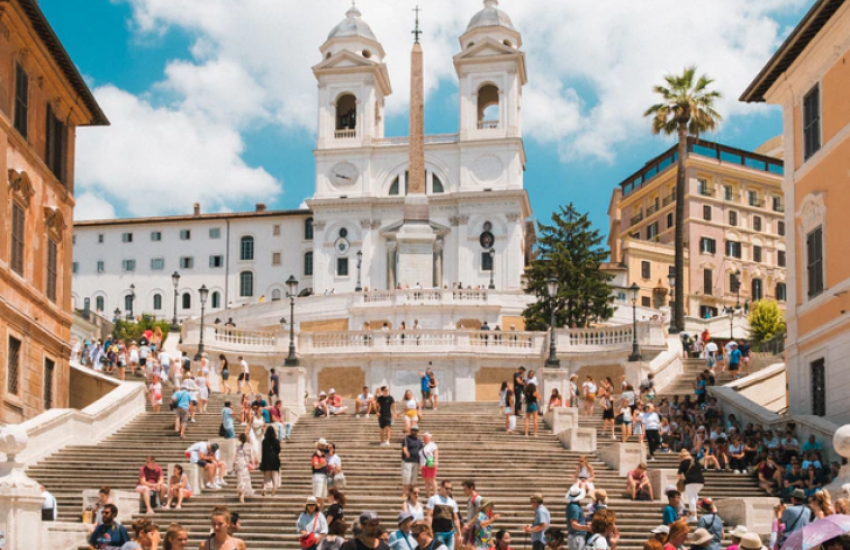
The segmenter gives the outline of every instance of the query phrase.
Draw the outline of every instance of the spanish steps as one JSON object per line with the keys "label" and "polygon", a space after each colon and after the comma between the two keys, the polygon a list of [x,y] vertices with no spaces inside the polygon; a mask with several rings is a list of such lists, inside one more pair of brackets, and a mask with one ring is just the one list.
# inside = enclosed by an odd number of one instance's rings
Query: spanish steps
{"label": "spanish steps", "polygon": [[[400,467],[401,420],[395,424],[392,447],[379,447],[377,420],[344,415],[328,419],[302,416],[293,429],[291,441],[282,447],[281,488],[276,496],[261,497],[262,472],[251,473],[256,494],[240,504],[235,491],[236,481],[231,475],[222,491],[207,491],[186,500],[181,510],[157,511],[153,519],[163,528],[176,521],[189,529],[192,548],[209,533],[209,514],[214,505],[224,504],[241,515],[243,528],[238,533],[250,550],[298,550],[295,522],[311,492],[310,457],[320,436],[335,443],[346,475],[347,519],[349,523],[364,510],[378,510],[387,529],[395,529],[395,518],[402,505]],[[454,495],[465,517],[466,500],[461,490],[461,480],[474,479],[479,493],[494,500],[496,512],[502,515],[494,527],[511,531],[515,548],[531,547],[521,528],[533,519],[528,497],[535,492],[543,493],[555,527],[565,528],[565,494],[573,482],[579,454],[564,449],[541,419],[538,438],[507,434],[495,403],[445,403],[437,411],[427,410],[420,422],[421,432],[431,432],[441,452],[438,480],[447,479],[454,481]],[[154,454],[160,466],[186,462],[184,451],[191,443],[217,438],[223,395],[212,395],[207,412],[190,424],[184,440],[173,432],[173,416],[164,405],[162,413],[145,412],[98,445],[71,445],[27,469],[29,475],[43,484],[58,500],[60,521],[81,522],[83,490],[105,486],[131,491],[136,487],[138,471],[147,454]],[[664,500],[633,502],[624,496],[625,480],[591,453],[589,459],[596,472],[596,486],[608,490],[610,508],[617,513],[621,550],[637,550],[660,521]],[[758,496],[762,494],[751,477],[709,471],[703,495],[718,498],[730,496]],[[651,468],[677,468],[675,454],[660,454]],[[581,426],[602,428],[599,412],[591,418],[580,418]],[[599,435],[599,445],[611,444],[610,436]],[[521,435],[523,418],[519,418],[517,431]],[[168,388],[163,393],[167,404],[171,392]]]}

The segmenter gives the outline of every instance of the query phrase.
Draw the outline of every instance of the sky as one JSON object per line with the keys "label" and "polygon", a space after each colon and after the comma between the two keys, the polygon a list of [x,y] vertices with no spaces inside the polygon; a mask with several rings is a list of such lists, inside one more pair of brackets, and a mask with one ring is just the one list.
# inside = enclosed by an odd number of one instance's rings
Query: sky
{"label": "sky", "polygon": [[[77,129],[76,219],[185,214],[199,201],[205,212],[246,210],[263,201],[272,209],[296,208],[312,195],[315,175],[314,158],[317,89],[311,67],[321,61],[319,48],[332,28],[343,19],[351,0],[84,0],[40,0],[42,8],[112,123],[111,127]],[[527,162],[524,179],[537,220],[546,221],[559,206],[574,202],[606,234],[607,210],[613,187],[673,143],[672,138],[653,136],[643,112],[656,101],[651,87],[689,64],[713,78],[723,97],[717,109],[725,116],[720,130],[704,138],[751,150],[782,131],[779,107],[739,103],[737,99],[815,0],[504,0],[499,4],[523,36],[529,80],[523,91],[524,134]],[[458,88],[451,57],[460,50],[458,39],[473,15],[483,7],[481,0],[357,0],[357,6],[383,46],[394,92],[387,100],[386,135],[407,134],[412,8],[421,3],[426,80],[426,133],[457,132]]]}

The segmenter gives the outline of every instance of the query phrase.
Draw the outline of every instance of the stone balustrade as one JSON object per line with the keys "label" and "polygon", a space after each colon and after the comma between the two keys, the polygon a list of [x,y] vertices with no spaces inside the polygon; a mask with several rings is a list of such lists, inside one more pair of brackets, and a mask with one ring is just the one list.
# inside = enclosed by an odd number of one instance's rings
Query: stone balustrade
{"label": "stone balustrade", "polygon": [[445,330],[410,330],[406,331],[353,331],[306,333],[299,335],[299,350],[301,354],[342,353],[372,353],[377,350],[402,353],[432,353],[436,351],[464,351],[484,353],[491,349],[495,353],[503,353],[536,356],[542,352],[546,338],[545,333]]}
{"label": "stone balustrade", "polygon": [[422,305],[432,304],[436,305],[461,303],[468,304],[486,304],[490,295],[490,291],[483,289],[405,289],[403,290],[381,291],[371,291],[355,295],[354,306],[358,304],[388,306],[417,304]]}

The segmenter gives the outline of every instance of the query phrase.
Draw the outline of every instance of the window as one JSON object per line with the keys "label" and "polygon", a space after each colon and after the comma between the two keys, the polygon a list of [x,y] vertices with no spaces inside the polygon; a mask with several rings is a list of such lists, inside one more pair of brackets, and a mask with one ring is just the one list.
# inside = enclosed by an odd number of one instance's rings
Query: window
{"label": "window", "polygon": [[673,227],[674,225],[674,215],[672,212],[667,214],[666,227],[669,229]]}
{"label": "window", "polygon": [[737,226],[738,224],[738,219],[737,212],[733,211],[729,211],[729,225],[733,226]]}
{"label": "window", "polygon": [[306,252],[304,255],[304,268],[303,270],[304,276],[313,276],[313,252]]}
{"label": "window", "polygon": [[481,251],[481,267],[482,271],[486,271],[488,272],[493,270],[493,257],[489,253],[489,251]]}
{"label": "window", "polygon": [[159,271],[164,269],[164,259],[162,258],[152,258],[151,261],[151,270],[155,271]]}
{"label": "window", "polygon": [[812,408],[812,414],[818,416],[826,416],[826,392],[825,369],[825,359],[821,358],[810,364],[811,372]]}
{"label": "window", "polygon": [[781,282],[776,284],[775,291],[775,296],[777,301],[784,302],[787,300],[787,292],[786,283]]}
{"label": "window", "polygon": [[27,139],[28,129],[28,75],[21,65],[17,63],[16,70],[15,103],[14,122],[14,126],[24,139]]}
{"label": "window", "polygon": [[761,279],[754,278],[751,282],[751,298],[753,302],[761,300],[763,297],[763,283]]}
{"label": "window", "polygon": [[760,246],[754,245],[753,248],[753,261],[757,263],[761,263],[762,261],[762,247]]}
{"label": "window", "polygon": [[100,244],[104,243],[104,235],[102,234],[98,234],[98,238],[97,240],[98,244]]}
{"label": "window", "polygon": [[732,201],[733,199],[733,190],[732,186],[728,185],[724,185],[724,200],[727,201]]}
{"label": "window", "polygon": [[478,129],[498,129],[500,126],[499,122],[500,114],[499,104],[500,92],[498,88],[491,84],[487,84],[479,88],[477,96],[478,98]]}
{"label": "window", "polygon": [[22,206],[13,201],[12,206],[11,249],[11,256],[10,261],[12,270],[22,276],[24,275],[25,237],[25,212]]}
{"label": "window", "polygon": [[219,228],[210,228],[209,231],[209,238],[212,239],[220,239],[221,237],[221,229]]}
{"label": "window", "polygon": [[273,253],[272,254],[272,265],[277,266],[281,265],[281,253],[279,252],[275,252]]}
{"label": "window", "polygon": [[129,233],[123,233],[122,236],[122,242],[125,243],[132,243],[133,241],[133,234],[128,232]]}
{"label": "window", "polygon": [[716,254],[716,243],[715,239],[708,238],[703,236],[700,241],[700,251],[703,253],[712,254]]}
{"label": "window", "polygon": [[814,297],[822,293],[824,289],[823,254],[823,240],[822,225],[808,234],[806,243],[807,259],[808,295],[810,298]]}
{"label": "window", "polygon": [[444,193],[444,186],[442,182],[436,175],[432,175],[432,193],[437,194]]}
{"label": "window", "polygon": [[57,299],[58,260],[58,246],[55,240],[51,239],[48,239],[47,246],[47,258],[46,281],[46,295],[50,301],[56,303]]}
{"label": "window", "polygon": [[213,309],[217,309],[221,307],[221,296],[220,292],[216,291],[212,293],[211,298],[211,306]]}
{"label": "window", "polygon": [[244,271],[240,273],[240,297],[252,297],[254,294],[254,276],[253,272],[249,271]]}
{"label": "window", "polygon": [[158,231],[152,231],[151,233],[151,237],[150,237],[152,242],[160,242],[162,239],[162,233]]}
{"label": "window", "polygon": [[180,231],[180,240],[190,240],[191,238],[191,230],[185,229],[181,230]]}
{"label": "window", "polygon": [[10,335],[9,339],[7,363],[7,393],[18,396],[19,391],[19,383],[20,367],[22,347],[22,341]]}
{"label": "window", "polygon": [[636,232],[632,234],[632,238],[635,240],[640,240],[640,232]]}
{"label": "window", "polygon": [[191,305],[192,299],[191,294],[188,292],[184,292],[182,295],[182,309],[186,310],[187,309],[191,309]]}
{"label": "window", "polygon": [[192,269],[193,267],[194,262],[193,261],[193,257],[181,257],[180,260],[180,268],[183,269]]}
{"label": "window", "polygon": [[778,221],[777,224],[777,234],[780,236],[785,236],[785,222],[783,221]]}
{"label": "window", "polygon": [[740,281],[736,273],[730,273],[729,286],[729,293],[737,293],[739,290]]}
{"label": "window", "polygon": [[67,140],[68,142],[66,125],[56,116],[51,105],[48,102],[46,110],[45,158],[45,163],[59,181],[64,183],[66,178]]}
{"label": "window", "polygon": [[753,229],[756,231],[762,231],[762,218],[759,216],[753,216]]}
{"label": "window", "polygon": [[712,219],[712,210],[711,206],[707,205],[703,205],[703,217],[705,221],[711,221]]}
{"label": "window", "polygon": [[658,224],[659,223],[655,222],[647,226],[647,240],[653,240],[657,237],[658,233]]}
{"label": "window", "polygon": [[275,301],[280,301],[281,299],[281,293],[280,289],[276,289],[278,288],[272,290],[271,300],[274,302]]}
{"label": "window", "polygon": [[130,272],[135,271],[136,264],[136,260],[122,260],[122,270],[126,272]]}
{"label": "window", "polygon": [[72,272],[73,274],[77,274],[79,271],[79,263],[77,262],[73,262],[72,265]]}
{"label": "window", "polygon": [[162,295],[157,293],[153,297],[153,309],[156,311],[162,310]]}
{"label": "window", "polygon": [[641,261],[641,277],[644,279],[651,279],[651,263],[648,261]]}
{"label": "window", "polygon": [[356,127],[357,101],[354,95],[350,94],[345,94],[338,99],[336,103],[336,138],[352,138],[356,136]]}
{"label": "window", "polygon": [[250,261],[254,259],[254,238],[250,236],[242,236],[240,242],[240,260],[245,261]]}
{"label": "window", "polygon": [[780,267],[786,267],[786,251],[779,250],[778,252],[777,250],[777,265]]}
{"label": "window", "polygon": [[749,192],[748,190],[748,204],[755,207],[760,206],[758,197],[758,193],[755,191],[750,190]]}
{"label": "window", "polygon": [[641,306],[643,307],[647,307],[647,308],[651,307],[651,301],[650,297],[646,296],[642,296],[644,297],[641,297]]}
{"label": "window", "polygon": [[279,224],[275,224],[274,226],[273,224],[273,236],[279,236],[280,234],[280,226]]}
{"label": "window", "polygon": [[773,211],[778,212],[783,212],[782,199],[780,196],[773,196],[772,199],[772,205]]}
{"label": "window", "polygon": [[[396,196],[400,194],[400,177],[402,176],[397,176],[393,181],[390,187],[388,194],[391,196]],[[408,191],[409,183],[409,172],[406,171],[404,174],[404,195],[407,195]]]}
{"label": "window", "polygon": [[210,255],[209,258],[209,268],[219,268],[223,267],[223,255]]}
{"label": "window", "polygon": [[96,305],[96,311],[100,311],[101,312],[105,310],[105,301],[103,297],[102,296],[98,296],[95,301]]}
{"label": "window", "polygon": [[727,239],[726,244],[726,256],[737,258],[741,259],[741,243],[733,241],[728,241]]}
{"label": "window", "polygon": [[336,272],[337,276],[342,277],[349,275],[349,267],[348,258],[337,258],[336,267]]}
{"label": "window", "polygon": [[804,159],[807,160],[819,150],[821,146],[820,123],[820,102],[819,85],[815,85],[803,98],[803,120],[804,142]]}
{"label": "window", "polygon": [[700,195],[707,196],[713,196],[713,189],[709,187],[708,180],[704,179],[698,179],[698,191]]}
{"label": "window", "polygon": [[313,217],[306,219],[304,223],[304,240],[313,240],[314,236]]}
{"label": "window", "polygon": [[713,295],[713,270],[709,269],[704,269],[704,279],[703,283],[704,287],[704,295],[709,296]]}
{"label": "window", "polygon": [[105,262],[103,261],[97,261],[97,272],[100,273],[104,273],[105,271]]}
{"label": "window", "polygon": [[131,295],[126,295],[124,298],[124,310],[129,312],[133,310],[133,296]]}

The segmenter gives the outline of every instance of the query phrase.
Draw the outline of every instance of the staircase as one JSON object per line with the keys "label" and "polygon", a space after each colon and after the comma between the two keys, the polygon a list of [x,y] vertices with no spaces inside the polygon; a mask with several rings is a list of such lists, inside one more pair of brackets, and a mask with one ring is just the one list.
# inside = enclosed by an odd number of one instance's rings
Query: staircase
{"label": "staircase", "polygon": [[[184,502],[183,510],[157,511],[154,520],[163,528],[176,521],[188,528],[193,548],[209,533],[209,514],[214,505],[224,504],[241,515],[243,528],[239,533],[251,550],[299,550],[294,523],[311,491],[310,460],[316,440],[323,437],[335,443],[348,481],[346,514],[349,523],[364,510],[378,510],[387,529],[395,529],[395,518],[401,507],[400,450],[401,420],[394,431],[392,448],[378,446],[378,421],[349,415],[325,419],[304,416],[294,427],[291,443],[282,446],[282,486],[276,497],[260,497],[262,472],[252,473],[256,495],[240,505],[235,490],[235,478],[228,478],[229,485],[219,492],[207,491]],[[479,493],[492,499],[501,518],[494,527],[511,531],[517,549],[525,544],[521,526],[532,522],[533,514],[527,497],[536,492],[543,493],[555,526],[564,528],[565,494],[572,483],[579,454],[565,450],[541,421],[538,438],[505,434],[504,420],[493,403],[447,403],[436,412],[428,411],[420,423],[420,433],[431,432],[440,448],[439,480],[452,479],[463,518],[467,502],[460,487],[464,479],[474,479]],[[82,490],[108,485],[114,489],[133,490],[146,454],[154,453],[163,469],[169,462],[185,462],[184,450],[194,442],[217,437],[223,395],[212,396],[207,414],[197,414],[197,423],[191,424],[183,441],[173,431],[173,415],[169,411],[145,413],[96,447],[84,444],[68,447],[28,469],[28,474],[52,492],[58,500],[60,521],[80,521]],[[617,513],[621,550],[637,550],[660,521],[664,501],[634,502],[623,498],[624,480],[594,456],[589,458],[596,471],[596,486],[608,490],[610,507]],[[751,477],[708,473],[705,495],[713,497],[761,495]],[[661,456],[653,466],[675,468],[678,462],[673,454]],[[601,428],[601,416],[581,420],[582,425]],[[612,439],[599,435],[599,445],[610,444]],[[163,395],[168,403],[170,389]]]}

